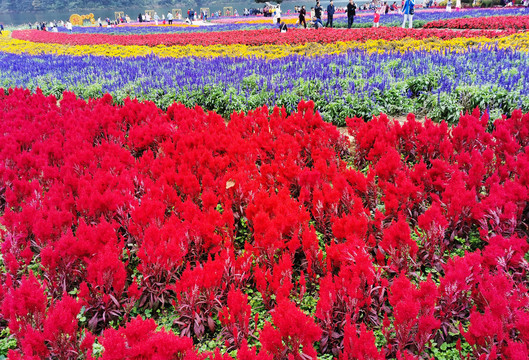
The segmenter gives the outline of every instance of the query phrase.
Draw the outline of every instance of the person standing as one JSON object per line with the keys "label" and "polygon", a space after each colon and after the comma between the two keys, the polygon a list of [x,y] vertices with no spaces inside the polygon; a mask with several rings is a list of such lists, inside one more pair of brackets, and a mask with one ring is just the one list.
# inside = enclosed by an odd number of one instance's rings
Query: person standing
{"label": "person standing", "polygon": [[404,15],[404,21],[401,28],[405,28],[406,22],[409,18],[409,26],[410,30],[412,27],[412,23],[414,11],[414,8],[415,0],[406,0],[402,9],[402,11]]}
{"label": "person standing", "polygon": [[347,5],[347,10],[348,24],[348,28],[349,30],[352,26],[354,22],[354,18],[356,14],[356,11],[357,7],[353,0],[349,0],[349,2]]}
{"label": "person standing", "polygon": [[305,29],[307,28],[306,20],[305,15],[306,17],[306,10],[304,4],[299,11],[299,23],[301,27],[302,23]]}
{"label": "person standing", "polygon": [[158,25],[159,23],[160,18],[159,17],[156,11],[154,14],[154,17],[155,25]]}
{"label": "person standing", "polygon": [[167,16],[168,24],[171,25],[172,25],[173,21],[173,16],[172,12],[168,12]]}
{"label": "person standing", "polygon": [[314,9],[314,13],[316,18],[320,20],[321,23],[322,18],[321,20],[323,9],[321,6],[319,1],[317,1],[316,6]]}
{"label": "person standing", "polygon": [[327,20],[326,27],[333,27],[333,16],[335,12],[335,7],[333,3],[333,0],[330,0],[330,4],[327,7]]}
{"label": "person standing", "polygon": [[373,27],[378,28],[379,26],[380,17],[380,13],[381,9],[375,9],[374,14]]}

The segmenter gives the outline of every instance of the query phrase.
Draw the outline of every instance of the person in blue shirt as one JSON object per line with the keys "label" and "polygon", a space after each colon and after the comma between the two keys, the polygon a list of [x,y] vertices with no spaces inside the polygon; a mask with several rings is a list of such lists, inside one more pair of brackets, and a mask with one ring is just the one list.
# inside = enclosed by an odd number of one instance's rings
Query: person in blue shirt
{"label": "person in blue shirt", "polygon": [[288,29],[286,24],[283,21],[282,23],[280,18],[277,18],[277,25],[281,33],[286,33]]}
{"label": "person in blue shirt", "polygon": [[327,7],[327,20],[326,27],[329,27],[329,24],[332,29],[333,25],[333,16],[335,12],[335,7],[333,3],[333,0],[331,0],[329,5]]}
{"label": "person in blue shirt", "polygon": [[311,24],[312,25],[314,29],[318,29],[323,27],[323,24],[320,18],[319,20],[315,15],[312,19]]}
{"label": "person in blue shirt", "polygon": [[415,0],[405,0],[404,6],[402,10],[402,11],[404,15],[404,20],[401,28],[405,28],[406,22],[409,18],[409,26],[410,30],[412,27],[412,23],[414,11],[414,8]]}

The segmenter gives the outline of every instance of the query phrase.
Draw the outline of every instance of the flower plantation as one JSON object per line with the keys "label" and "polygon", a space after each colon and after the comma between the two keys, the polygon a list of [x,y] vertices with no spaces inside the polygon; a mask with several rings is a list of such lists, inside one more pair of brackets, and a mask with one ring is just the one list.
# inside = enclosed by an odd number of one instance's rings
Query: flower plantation
{"label": "flower plantation", "polygon": [[301,102],[289,116],[284,109],[263,107],[244,113],[233,113],[228,123],[216,113],[174,104],[163,112],[152,103],[126,99],[123,105],[114,105],[110,95],[85,101],[66,91],[61,99],[20,89],[0,91],[1,134],[0,163],[0,200],[3,268],[0,289],[1,315],[18,343],[8,358],[196,359],[304,359],[330,356],[342,359],[416,359],[434,356],[442,344],[455,357],[527,359],[529,340],[527,237],[529,166],[529,115],[516,110],[509,116],[494,120],[478,112],[462,115],[457,126],[417,122],[411,114],[403,126],[382,115],[368,122],[357,118],[347,119],[347,136],[323,121],[311,102]]}
{"label": "flower plantation", "polygon": [[330,360],[529,359],[529,106],[528,9],[513,7],[501,9],[416,9],[413,29],[402,29],[402,14],[381,14],[382,28],[372,28],[373,10],[358,10],[353,29],[347,29],[345,13],[336,14],[336,29],[305,29],[295,24],[298,15],[282,17],[289,29],[285,34],[263,17],[224,17],[207,22],[164,24],[143,23],[68,28],[49,24],[47,31],[8,27],[0,36],[0,359],[65,359]]}
{"label": "flower plantation", "polygon": [[98,45],[103,44],[132,46],[144,45],[153,47],[159,45],[174,46],[197,45],[201,46],[224,45],[279,45],[284,44],[295,45],[309,43],[325,43],[377,40],[400,40],[404,38],[422,39],[435,38],[447,40],[458,38],[467,38],[478,37],[493,38],[504,37],[516,33],[515,29],[508,28],[502,31],[468,30],[457,32],[444,29],[423,29],[381,28],[358,29],[353,32],[348,32],[337,29],[323,29],[319,31],[308,32],[301,29],[293,29],[284,35],[272,28],[256,30],[238,30],[213,32],[158,34],[125,35],[89,34],[84,33],[71,35],[66,33],[43,32],[27,30],[20,30],[13,32],[12,37],[16,39],[30,41],[36,43],[46,43],[76,45]]}
{"label": "flower plantation", "polygon": [[491,29],[495,30],[502,29],[529,29],[529,15],[524,16],[508,16],[494,17],[472,18],[461,18],[446,20],[433,21],[425,24],[424,28],[446,28],[469,29]]}

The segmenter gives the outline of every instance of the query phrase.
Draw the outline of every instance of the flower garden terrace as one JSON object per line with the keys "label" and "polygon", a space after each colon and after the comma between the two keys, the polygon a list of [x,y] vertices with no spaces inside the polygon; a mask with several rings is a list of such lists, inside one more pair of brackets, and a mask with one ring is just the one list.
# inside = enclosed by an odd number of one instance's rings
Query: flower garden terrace
{"label": "flower garden terrace", "polygon": [[475,37],[498,38],[505,37],[516,33],[518,29],[508,29],[499,31],[479,30],[469,30],[455,31],[448,29],[413,29],[391,28],[378,28],[358,29],[347,31],[340,29],[326,29],[315,31],[308,31],[304,29],[293,29],[284,34],[275,29],[244,30],[232,31],[192,33],[127,35],[85,34],[74,34],[60,33],[32,30],[18,30],[11,33],[11,38],[37,43],[45,43],[69,45],[89,45],[158,46],[181,46],[192,45],[196,46],[237,45],[257,46],[266,45],[300,45],[308,43],[315,43],[324,44],[342,42],[365,42],[369,40],[375,40],[394,41],[409,38],[418,40],[433,39],[431,38],[446,40],[458,38],[471,38]]}
{"label": "flower garden terrace", "polygon": [[[195,33],[195,44],[159,45],[160,32],[137,31],[149,44],[127,45],[133,31],[112,35],[114,43],[90,45],[99,34],[42,34],[14,32],[39,42],[0,36],[0,212],[0,355],[10,359],[35,358],[134,359],[237,359],[248,360],[485,358],[524,359],[529,357],[528,237],[529,233],[529,80],[528,33],[510,26],[507,30],[391,29],[355,29],[338,43],[331,36],[347,30],[295,31],[319,42],[285,43],[269,29],[250,29],[260,24],[235,25],[241,28]],[[446,20],[443,26],[467,26],[464,19]],[[471,24],[482,27],[491,21],[479,17]],[[172,39],[190,39],[189,34],[168,34]],[[380,113],[408,119],[399,123]],[[230,42],[235,33],[240,43],[218,45]]]}
{"label": "flower garden terrace", "polygon": [[[529,104],[526,74],[529,33],[512,29],[504,31],[432,29],[427,30],[382,28],[378,29],[291,31],[291,38],[296,38],[297,34],[309,34],[297,44],[288,44],[277,30],[232,31],[194,34],[169,34],[176,42],[183,43],[190,39],[195,45],[153,46],[139,45],[76,45],[47,43],[47,41],[85,43],[111,41],[118,43],[137,42],[152,38],[152,45],[161,39],[170,42],[165,35],[126,35],[68,34],[33,31],[14,32],[14,36],[28,38],[42,42],[1,38],[3,86],[41,87],[45,93],[60,96],[65,89],[85,98],[102,96],[109,91],[119,103],[129,96],[153,101],[164,110],[176,100],[191,106],[198,104],[227,118],[235,111],[246,111],[265,104],[284,106],[288,112],[295,110],[298,102],[303,99],[313,99],[325,120],[342,125],[346,117],[358,116],[367,119],[382,112],[402,117],[411,112],[439,120],[457,121],[460,112],[471,111],[476,107],[498,115],[508,114],[518,107],[527,111]],[[217,42],[235,43],[231,45],[199,45]],[[332,42],[337,36],[342,36],[347,41]],[[248,45],[261,42],[272,43],[267,45]]]}
{"label": "flower garden terrace", "polygon": [[368,122],[355,118],[346,120],[353,145],[333,126],[322,121],[311,102],[302,102],[291,115],[278,108],[259,108],[245,114],[233,114],[228,124],[217,114],[174,104],[165,113],[152,104],[128,100],[122,105],[113,105],[110,95],[87,102],[65,92],[61,100],[19,89],[0,92],[1,130],[2,230],[1,314],[17,344],[9,353],[11,359],[27,354],[44,358],[67,352],[105,359],[144,357],[279,359],[289,354],[296,359],[315,356],[386,359],[401,356],[412,359],[443,353],[454,357],[460,352],[476,357],[493,351],[510,360],[528,355],[529,338],[524,330],[529,319],[525,254],[527,250],[529,115],[517,110],[508,117],[492,121],[477,111],[461,117],[457,126],[416,122],[412,114],[402,126],[383,115]]}
{"label": "flower garden terrace", "polygon": [[114,57],[54,55],[0,54],[0,72],[4,75],[0,85],[7,87],[26,87],[32,90],[39,88],[46,94],[53,94],[60,98],[64,90],[73,91],[85,99],[99,97],[110,92],[117,103],[122,103],[128,97],[152,101],[165,110],[176,101],[191,107],[197,104],[228,119],[233,111],[247,111],[264,104],[283,105],[288,113],[296,110],[298,102],[304,99],[312,99],[324,120],[343,126],[346,117],[358,116],[367,119],[381,112],[401,117],[410,112],[439,121],[457,122],[460,112],[471,111],[476,107],[495,115],[508,114],[518,107],[529,111],[529,61],[526,53],[508,48],[500,49],[494,44],[483,48],[470,48],[460,51],[446,49],[382,53],[356,49],[340,54],[311,57],[292,55],[273,60],[243,57],[188,58],[162,58],[155,56]]}

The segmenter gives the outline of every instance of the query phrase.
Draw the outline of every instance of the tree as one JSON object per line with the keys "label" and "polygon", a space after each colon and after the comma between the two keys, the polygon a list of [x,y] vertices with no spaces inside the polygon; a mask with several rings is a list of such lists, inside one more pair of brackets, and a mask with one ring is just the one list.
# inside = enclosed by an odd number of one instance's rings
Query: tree
{"label": "tree", "polygon": [[33,0],[32,2],[32,6],[34,10],[40,10],[42,8],[42,4],[40,0]]}

